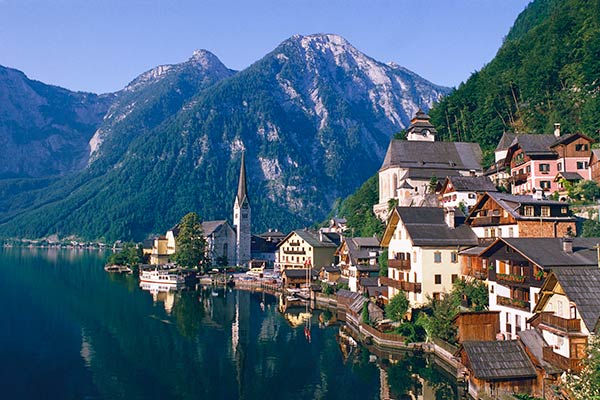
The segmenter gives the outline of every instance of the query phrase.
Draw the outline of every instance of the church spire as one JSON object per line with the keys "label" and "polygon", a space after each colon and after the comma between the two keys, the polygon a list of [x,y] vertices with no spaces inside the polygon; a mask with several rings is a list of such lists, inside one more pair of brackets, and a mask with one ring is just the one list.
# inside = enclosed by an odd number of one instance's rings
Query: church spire
{"label": "church spire", "polygon": [[242,153],[240,172],[238,185],[238,189],[236,197],[236,202],[240,207],[245,201],[249,201],[247,194],[246,178],[245,159],[245,152]]}

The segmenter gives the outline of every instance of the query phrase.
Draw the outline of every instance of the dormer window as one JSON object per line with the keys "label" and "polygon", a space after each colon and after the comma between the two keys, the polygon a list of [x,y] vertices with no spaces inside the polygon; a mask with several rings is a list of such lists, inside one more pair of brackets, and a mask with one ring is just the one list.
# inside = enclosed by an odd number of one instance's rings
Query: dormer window
{"label": "dormer window", "polygon": [[524,209],[524,215],[529,217],[534,216],[534,207],[532,206],[525,206]]}

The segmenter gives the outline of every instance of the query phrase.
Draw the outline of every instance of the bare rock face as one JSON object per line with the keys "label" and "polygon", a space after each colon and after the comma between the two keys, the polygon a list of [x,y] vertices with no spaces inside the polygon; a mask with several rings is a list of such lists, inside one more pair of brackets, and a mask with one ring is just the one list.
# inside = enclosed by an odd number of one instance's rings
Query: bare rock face
{"label": "bare rock face", "polygon": [[41,177],[66,174],[81,169],[86,165],[89,153],[88,143],[94,132],[101,122],[112,100],[112,95],[99,96],[94,94],[73,92],[64,89],[28,79],[22,72],[0,66],[0,178],[13,177]]}

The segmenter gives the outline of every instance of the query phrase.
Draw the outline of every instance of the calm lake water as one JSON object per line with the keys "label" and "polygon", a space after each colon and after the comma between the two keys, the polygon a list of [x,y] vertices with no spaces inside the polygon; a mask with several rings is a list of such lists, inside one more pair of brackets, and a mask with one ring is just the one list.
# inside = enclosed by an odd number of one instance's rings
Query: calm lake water
{"label": "calm lake water", "polygon": [[397,354],[392,362],[369,353],[366,349],[350,345],[340,333],[343,328],[330,312],[313,312],[310,317],[311,337],[310,343],[305,336],[306,308],[292,308],[281,312],[278,297],[241,291],[208,290],[152,293],[141,289],[136,277],[112,275],[102,271],[106,254],[90,251],[31,249],[0,249],[0,303],[4,306],[0,323],[0,383],[2,398],[39,399],[360,399],[398,398],[455,399],[458,391],[450,379],[422,358]]}

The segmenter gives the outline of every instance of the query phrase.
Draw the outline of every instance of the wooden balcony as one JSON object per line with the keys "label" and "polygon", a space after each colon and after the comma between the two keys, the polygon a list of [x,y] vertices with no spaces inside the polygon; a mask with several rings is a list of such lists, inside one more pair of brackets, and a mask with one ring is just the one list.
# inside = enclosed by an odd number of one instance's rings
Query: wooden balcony
{"label": "wooden balcony", "polygon": [[524,283],[526,279],[526,277],[522,275],[496,273],[496,278],[498,282],[511,283]]}
{"label": "wooden balcony", "polygon": [[497,296],[497,304],[514,308],[522,310],[530,311],[530,303],[527,301],[522,300],[518,299],[514,299],[502,296]]}
{"label": "wooden balcony", "polygon": [[479,216],[475,217],[472,221],[471,226],[483,226],[498,225],[500,222],[500,216],[497,216],[494,215],[490,216]]}
{"label": "wooden balcony", "polygon": [[302,255],[306,254],[306,251],[302,249],[291,249],[283,252],[286,254],[295,254]]}
{"label": "wooden balcony", "polygon": [[395,280],[388,277],[380,277],[380,282],[382,286],[387,286],[392,287],[398,290],[402,290],[406,292],[421,293],[422,287],[421,283],[408,282]]}
{"label": "wooden balcony", "polygon": [[570,370],[577,373],[581,371],[582,367],[581,361],[580,359],[568,358],[554,352],[553,348],[549,346],[545,346],[543,349],[543,360],[551,364],[556,367],[566,371]]}
{"label": "wooden balcony", "polygon": [[516,174],[511,176],[509,179],[510,182],[516,185],[519,185],[526,182],[528,178],[528,174],[524,173],[518,173]]}
{"label": "wooden balcony", "polygon": [[389,259],[388,262],[388,268],[392,268],[407,271],[411,269],[411,261],[409,260],[405,260]]}
{"label": "wooden balcony", "polygon": [[542,312],[541,315],[541,323],[550,326],[568,333],[569,332],[581,332],[581,321],[578,319],[567,319],[560,317],[548,312]]}

